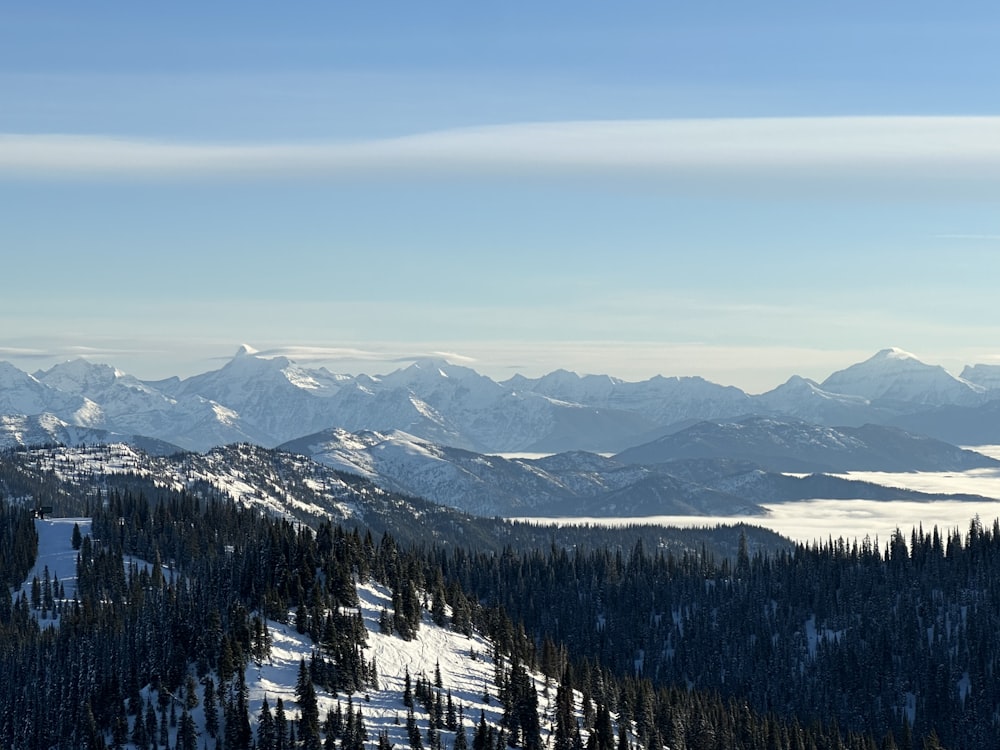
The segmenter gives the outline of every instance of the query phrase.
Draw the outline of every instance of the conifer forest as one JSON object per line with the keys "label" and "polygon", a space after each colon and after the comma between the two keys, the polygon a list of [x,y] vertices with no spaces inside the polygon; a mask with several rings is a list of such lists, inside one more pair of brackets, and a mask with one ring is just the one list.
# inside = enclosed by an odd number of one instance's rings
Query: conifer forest
{"label": "conifer forest", "polygon": [[[398,538],[389,530],[322,521],[310,525],[243,506],[223,495],[152,487],[126,478],[73,500],[73,488],[59,488],[66,510],[89,520],[89,534],[73,530],[76,566],[73,596],[46,570],[24,593],[0,596],[0,747],[21,749],[66,748],[340,748],[392,747],[386,734],[369,730],[357,703],[379,684],[379,665],[364,654],[368,633],[358,614],[358,583],[376,582],[392,592],[380,621],[380,631],[407,642],[427,626],[488,637],[496,667],[483,695],[503,705],[498,723],[473,714],[457,717],[450,691],[418,674],[399,697],[399,723],[406,722],[410,748],[595,750],[748,748],[752,750],[982,748],[995,746],[1000,726],[1000,526],[972,519],[965,531],[913,530],[880,543],[866,539],[758,548],[742,533],[732,555],[717,555],[702,545],[679,549],[620,534],[535,539],[537,528],[494,548]],[[279,702],[249,711],[244,670],[269,658],[272,623],[285,623],[312,640],[312,656],[299,664],[294,714]],[[0,503],[0,579],[13,592],[33,567],[38,542],[33,504],[11,495]],[[316,692],[337,696],[349,707],[320,715]],[[539,683],[552,699],[552,711],[540,711]],[[417,725],[414,703],[432,719]]]}

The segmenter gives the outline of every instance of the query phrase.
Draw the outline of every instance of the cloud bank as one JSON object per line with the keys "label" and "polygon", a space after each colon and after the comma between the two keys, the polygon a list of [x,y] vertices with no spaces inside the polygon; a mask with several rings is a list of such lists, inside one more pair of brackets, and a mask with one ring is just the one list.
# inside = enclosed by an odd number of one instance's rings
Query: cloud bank
{"label": "cloud bank", "polygon": [[828,173],[882,170],[994,178],[1000,177],[1000,117],[837,117],[679,120],[581,121],[501,125],[434,132],[387,139],[326,143],[264,143],[252,144],[192,143],[87,135],[0,134],[0,177],[70,178],[83,177],[159,178],[329,176],[409,172],[418,173],[563,173],[578,170],[663,174],[756,172],[764,170],[793,174],[800,171]]}

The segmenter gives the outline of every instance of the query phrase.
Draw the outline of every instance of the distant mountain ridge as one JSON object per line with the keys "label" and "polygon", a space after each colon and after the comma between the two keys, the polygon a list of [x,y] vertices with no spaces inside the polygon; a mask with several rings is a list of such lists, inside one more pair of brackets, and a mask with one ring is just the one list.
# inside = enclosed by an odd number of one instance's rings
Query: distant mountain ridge
{"label": "distant mountain ridge", "polygon": [[763,503],[811,499],[928,500],[937,499],[988,500],[970,495],[934,495],[818,474],[803,477],[785,476],[782,471],[902,470],[902,466],[952,471],[983,467],[1000,468],[1000,461],[937,441],[907,434],[895,428],[872,427],[836,429],[758,417],[738,424],[706,422],[611,458],[581,451],[561,453],[538,459],[509,459],[436,445],[407,434],[329,430],[286,443],[280,449],[304,455],[325,466],[363,476],[387,490],[420,497],[476,515],[513,517],[550,516],[758,515],[766,512]]}
{"label": "distant mountain ridge", "polygon": [[816,425],[802,421],[767,417],[753,417],[737,421],[703,422],[646,444],[628,449],[614,457],[622,463],[653,465],[688,459],[730,459],[750,461],[773,472],[824,472],[873,471],[896,472],[919,471],[961,471],[978,468],[999,468],[1000,461],[935,439],[908,433],[898,428],[875,425],[835,428]]}
{"label": "distant mountain ridge", "polygon": [[385,375],[337,375],[323,368],[307,368],[283,357],[267,358],[243,346],[222,368],[187,378],[142,381],[115,368],[78,359],[30,374],[0,362],[0,415],[55,418],[68,425],[126,435],[143,435],[191,450],[203,451],[232,442],[251,442],[269,447],[328,429],[406,433],[429,442],[482,453],[586,451],[616,453],[704,420],[734,420],[754,414],[796,419],[827,426],[896,425],[961,444],[974,444],[985,435],[1000,441],[1000,426],[976,417],[1000,403],[998,366],[970,365],[959,378],[897,349],[884,349],[867,360],[832,374],[821,383],[796,376],[766,394],[753,395],[697,377],[656,377],[633,383],[606,375],[579,375],[562,369],[536,379],[518,375],[501,382],[442,359],[423,359]]}

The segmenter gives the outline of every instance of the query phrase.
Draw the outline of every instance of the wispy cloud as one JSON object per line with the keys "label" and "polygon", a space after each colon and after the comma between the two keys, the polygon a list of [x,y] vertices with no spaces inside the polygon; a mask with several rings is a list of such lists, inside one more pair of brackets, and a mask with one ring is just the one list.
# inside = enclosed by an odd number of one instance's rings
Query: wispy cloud
{"label": "wispy cloud", "polygon": [[[402,363],[431,358],[445,359],[455,364],[470,364],[476,362],[476,358],[454,352],[425,349],[400,348],[393,346],[389,346],[382,350],[374,350],[346,347],[292,345],[271,347],[260,350],[251,350],[256,357],[270,358],[282,356],[298,362],[391,362]],[[229,359],[229,356],[216,359]]]}
{"label": "wispy cloud", "polygon": [[33,359],[42,360],[61,359],[126,356],[155,354],[155,350],[141,348],[137,349],[97,347],[72,345],[56,345],[48,348],[40,348],[5,346],[0,346],[0,357],[5,357],[29,360]]}
{"label": "wispy cloud", "polygon": [[296,361],[306,362],[333,361],[343,360],[348,361],[380,361],[385,359],[385,353],[355,348],[343,347],[293,345],[289,346],[270,347],[253,353],[257,356],[267,358],[283,356]]}
{"label": "wispy cloud", "polygon": [[942,170],[979,176],[1000,177],[1000,117],[838,117],[830,118],[788,118],[555,122],[502,125],[442,131],[375,140],[326,143],[194,143],[106,136],[14,134],[0,135],[0,176],[166,178],[256,176],[327,176],[407,172],[506,173],[533,170],[555,173],[582,169],[658,173],[703,172],[729,174],[742,171],[777,170],[793,174],[800,170],[836,172],[916,170],[929,175]]}

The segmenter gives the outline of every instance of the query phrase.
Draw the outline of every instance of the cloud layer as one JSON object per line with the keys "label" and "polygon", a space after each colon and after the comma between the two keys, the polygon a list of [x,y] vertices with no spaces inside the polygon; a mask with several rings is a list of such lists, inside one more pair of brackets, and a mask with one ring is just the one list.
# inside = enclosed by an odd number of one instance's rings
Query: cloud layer
{"label": "cloud layer", "polygon": [[594,121],[513,124],[443,131],[387,139],[329,143],[273,143],[251,144],[193,143],[86,135],[0,135],[0,176],[54,178],[85,177],[166,178],[172,177],[327,176],[408,172],[473,173],[563,172],[582,170],[663,174],[758,172],[765,169],[776,173],[903,172],[994,178],[1000,176],[1000,117],[838,117],[678,120]]}

